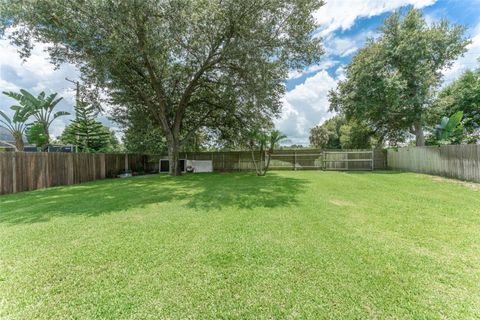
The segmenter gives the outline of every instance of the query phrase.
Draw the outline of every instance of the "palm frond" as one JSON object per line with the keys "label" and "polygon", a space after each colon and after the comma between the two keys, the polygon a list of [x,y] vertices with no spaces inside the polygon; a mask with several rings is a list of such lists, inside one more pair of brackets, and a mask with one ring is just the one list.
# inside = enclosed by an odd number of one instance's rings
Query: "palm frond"
{"label": "palm frond", "polygon": [[[0,114],[5,120],[10,126],[12,122],[10,118],[7,114],[0,110]],[[4,121],[0,119],[0,121],[4,122],[5,123]]]}

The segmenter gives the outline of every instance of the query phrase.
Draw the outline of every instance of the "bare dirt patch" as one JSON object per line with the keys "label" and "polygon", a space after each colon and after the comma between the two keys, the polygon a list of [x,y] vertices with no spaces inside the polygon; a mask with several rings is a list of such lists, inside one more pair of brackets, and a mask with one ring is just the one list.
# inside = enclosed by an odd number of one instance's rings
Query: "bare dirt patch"
{"label": "bare dirt patch", "polygon": [[331,199],[329,202],[332,204],[339,206],[345,207],[346,206],[353,206],[353,203],[349,202],[350,201],[335,199]]}
{"label": "bare dirt patch", "polygon": [[480,184],[478,183],[470,182],[459,180],[442,177],[436,176],[432,176],[432,180],[436,182],[447,183],[449,183],[463,186],[473,190],[480,191]]}

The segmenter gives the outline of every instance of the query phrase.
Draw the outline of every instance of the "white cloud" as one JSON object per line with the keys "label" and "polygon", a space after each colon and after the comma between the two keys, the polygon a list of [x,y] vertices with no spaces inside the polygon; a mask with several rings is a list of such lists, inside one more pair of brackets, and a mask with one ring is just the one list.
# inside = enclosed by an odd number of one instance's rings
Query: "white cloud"
{"label": "white cloud", "polygon": [[337,81],[341,81],[346,79],[345,70],[345,66],[341,65],[336,71],[335,74]]}
{"label": "white cloud", "polygon": [[345,57],[349,56],[355,53],[359,48],[363,47],[366,42],[368,38],[374,38],[378,37],[379,33],[375,31],[369,30],[365,30],[353,36],[347,37],[338,37],[333,35],[333,34],[326,36],[323,40],[325,48],[326,54],[328,57],[332,56]]}
{"label": "white cloud", "polygon": [[417,8],[422,8],[434,4],[437,0],[347,0],[328,0],[326,4],[315,13],[315,17],[317,21],[322,27],[320,33],[321,36],[325,36],[338,29],[347,30],[352,27],[357,19],[363,17],[372,17],[408,5],[412,5]]}
{"label": "white cloud", "polygon": [[[58,109],[73,113],[74,98],[70,83],[65,80],[65,76],[74,79],[78,78],[78,72],[74,66],[66,64],[62,66],[57,70],[49,61],[47,52],[45,52],[46,46],[43,44],[36,43],[31,56],[25,62],[20,58],[16,48],[5,39],[0,39],[0,91],[17,91],[21,89],[25,89],[35,95],[43,91],[50,93],[58,92],[58,95],[64,98],[62,102],[58,105]],[[54,121],[51,127],[50,132],[53,137],[60,135],[64,127],[68,124],[70,117],[62,117]],[[16,103],[16,101],[2,94],[0,96],[0,109],[11,114],[10,106]]]}
{"label": "white cloud", "polygon": [[337,65],[340,63],[339,61],[330,59],[326,59],[326,60],[321,62],[318,64],[312,65],[301,71],[296,70],[290,71],[288,76],[288,80],[291,80],[296,79],[308,74],[316,72],[321,70],[325,70]]}
{"label": "white cloud", "polygon": [[356,45],[355,41],[351,38],[340,38],[334,37],[330,42],[331,48],[329,48],[330,53],[336,55],[343,57],[347,56],[355,52],[358,48]]}
{"label": "white cloud", "polygon": [[477,61],[480,57],[480,22],[472,32],[472,42],[467,48],[468,50],[463,57],[461,57],[457,60],[455,62],[452,67],[444,71],[444,83],[446,84],[450,83],[456,79],[464,72],[469,69],[475,69],[480,67],[480,63]]}
{"label": "white cloud", "polygon": [[292,90],[286,93],[284,100],[284,109],[281,117],[276,122],[276,127],[285,134],[287,135],[291,143],[296,143],[307,144],[308,140],[309,130],[314,126],[321,123],[332,116],[334,114],[329,112],[328,91],[336,86],[336,80],[331,77],[324,69],[311,77],[307,78],[303,84],[298,85]]}
{"label": "white cloud", "polygon": [[[64,79],[67,77],[72,80],[79,79],[79,73],[76,67],[70,64],[64,64],[58,70],[50,63],[48,53],[44,50],[48,47],[44,44],[36,43],[30,57],[25,62],[20,58],[16,47],[10,44],[8,40],[4,39],[0,39],[0,92],[5,91],[18,91],[21,89],[25,89],[35,95],[44,90],[47,94],[57,92],[59,97],[64,97],[57,107],[60,110],[70,112],[70,116],[62,117],[54,121],[50,129],[50,133],[52,137],[56,137],[60,135],[65,127],[74,116],[74,91],[71,83]],[[10,106],[16,103],[16,101],[0,93],[0,109],[10,115],[12,114]],[[111,125],[110,121],[105,117],[101,117],[101,121],[107,125]]]}

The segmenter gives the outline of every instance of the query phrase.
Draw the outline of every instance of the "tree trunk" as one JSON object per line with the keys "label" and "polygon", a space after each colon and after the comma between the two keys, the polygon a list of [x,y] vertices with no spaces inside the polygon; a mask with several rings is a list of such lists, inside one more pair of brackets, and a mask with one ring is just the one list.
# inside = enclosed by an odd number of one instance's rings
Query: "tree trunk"
{"label": "tree trunk", "polygon": [[422,125],[420,121],[416,121],[414,124],[415,135],[416,139],[416,146],[425,146],[425,140],[424,133],[422,127]]}
{"label": "tree trunk", "polygon": [[264,176],[265,176],[268,170],[270,165],[271,155],[273,153],[269,153],[268,155],[268,159],[264,168],[263,175]]}
{"label": "tree trunk", "polygon": [[44,144],[42,146],[38,146],[36,147],[41,147],[42,152],[43,151],[47,151],[48,146],[50,142],[50,140],[49,131],[47,126],[44,122],[43,124],[44,130],[45,140]]}
{"label": "tree trunk", "polygon": [[46,138],[44,146],[48,145],[50,143],[50,139],[48,127],[45,124],[44,133]]}
{"label": "tree trunk", "polygon": [[251,148],[251,151],[252,161],[254,165],[257,176],[258,174],[259,176],[259,172],[255,157],[255,153],[253,148]]}
{"label": "tree trunk", "polygon": [[24,151],[24,144],[22,135],[16,135],[15,138],[15,143],[16,151]]}
{"label": "tree trunk", "polygon": [[168,139],[167,138],[168,147],[169,169],[169,174],[172,176],[180,176],[181,174],[181,170],[179,160],[179,143],[178,139],[172,138]]}

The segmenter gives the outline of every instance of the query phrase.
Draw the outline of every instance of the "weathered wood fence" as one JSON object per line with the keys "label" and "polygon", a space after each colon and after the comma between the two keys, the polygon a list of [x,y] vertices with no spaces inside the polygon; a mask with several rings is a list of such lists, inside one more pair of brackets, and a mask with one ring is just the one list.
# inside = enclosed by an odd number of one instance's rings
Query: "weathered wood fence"
{"label": "weathered wood fence", "polygon": [[56,153],[37,153],[15,152],[5,152],[0,154],[0,194],[13,193],[57,186],[74,184],[113,177],[127,169],[134,170],[145,162],[145,156],[139,155],[109,154]]}
{"label": "weathered wood fence", "polygon": [[[346,166],[346,162],[350,162],[350,168],[353,169],[370,169],[370,164],[366,167],[364,163],[352,161],[352,159],[358,159],[365,158],[363,153],[367,152],[372,154],[375,169],[386,169],[386,151],[381,149],[370,149],[328,150],[328,152],[338,151],[339,152],[349,152],[346,157],[339,154],[336,162],[324,163],[326,150],[316,149],[300,149],[298,150],[276,150],[272,156],[270,167],[275,170],[300,170],[339,169]],[[251,170],[255,169],[250,151],[227,151],[225,152],[208,152],[180,153],[180,159],[195,160],[211,160],[212,162],[214,171],[230,171]],[[150,155],[148,158],[148,170],[152,172],[158,171],[159,159],[168,159],[167,155],[158,155],[154,156]],[[260,161],[260,155],[256,152],[255,158]],[[261,158],[266,161],[265,157]]]}
{"label": "weathered wood fence", "polygon": [[[166,155],[111,154],[55,153],[0,152],[0,194],[4,194],[46,188],[55,186],[68,185],[101,179],[111,178],[127,171],[152,173],[159,172],[160,159],[169,159]],[[250,151],[229,151],[227,152],[206,152],[180,153],[180,159],[195,160],[211,160],[215,171],[233,171],[254,170]],[[307,150],[282,150],[276,151],[271,162],[272,169],[295,170],[324,169],[323,154],[321,150],[305,149]],[[383,150],[376,150],[374,159],[375,169],[386,169],[386,156]],[[257,152],[256,159],[260,158]]]}
{"label": "weathered wood fence", "polygon": [[470,181],[480,182],[480,145],[447,145],[443,146],[411,147],[396,149],[388,149],[387,154],[387,161],[389,169],[418,172],[448,177]]}

